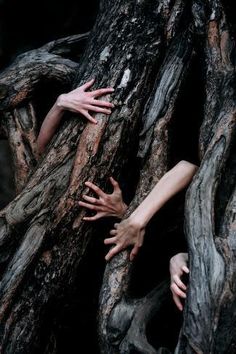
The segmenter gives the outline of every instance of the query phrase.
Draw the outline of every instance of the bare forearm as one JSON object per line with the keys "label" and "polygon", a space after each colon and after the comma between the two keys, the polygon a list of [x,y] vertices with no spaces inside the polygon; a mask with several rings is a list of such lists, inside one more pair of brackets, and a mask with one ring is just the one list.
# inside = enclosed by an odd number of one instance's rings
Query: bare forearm
{"label": "bare forearm", "polygon": [[181,161],[174,167],[163,176],[150,193],[138,207],[131,215],[131,218],[135,220],[141,227],[145,227],[154,214],[172,197],[187,186],[191,181],[198,167],[194,165],[185,161]]}
{"label": "bare forearm", "polygon": [[58,103],[58,99],[48,113],[44,120],[39,133],[37,141],[38,149],[39,153],[41,154],[44,150],[47,145],[52,138],[56,131],[60,123],[63,116],[64,110]]}

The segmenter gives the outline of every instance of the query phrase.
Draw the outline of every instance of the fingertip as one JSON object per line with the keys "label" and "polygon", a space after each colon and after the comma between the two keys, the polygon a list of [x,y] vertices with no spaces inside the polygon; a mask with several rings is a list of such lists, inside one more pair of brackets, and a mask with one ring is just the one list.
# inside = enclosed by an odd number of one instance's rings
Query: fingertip
{"label": "fingertip", "polygon": [[182,269],[185,273],[189,273],[189,269],[185,266],[183,266]]}

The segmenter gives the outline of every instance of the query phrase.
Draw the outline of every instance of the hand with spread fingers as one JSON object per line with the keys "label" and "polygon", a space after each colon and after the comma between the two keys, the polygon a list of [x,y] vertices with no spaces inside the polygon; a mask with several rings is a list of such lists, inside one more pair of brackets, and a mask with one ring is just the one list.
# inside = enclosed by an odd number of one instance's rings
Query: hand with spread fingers
{"label": "hand with spread fingers", "polygon": [[99,97],[106,95],[113,92],[115,90],[112,88],[103,88],[92,91],[86,91],[93,85],[95,80],[94,79],[90,80],[90,81],[68,93],[60,95],[57,100],[57,106],[64,110],[68,110],[76,113],[80,113],[86,118],[93,123],[97,124],[97,120],[88,112],[102,113],[107,115],[111,114],[111,108],[115,108],[113,104],[109,102],[96,99]]}
{"label": "hand with spread fingers", "polygon": [[178,254],[172,257],[170,261],[170,269],[171,283],[170,288],[172,293],[173,299],[178,309],[181,311],[183,310],[183,306],[181,302],[181,298],[184,299],[186,298],[186,292],[187,288],[186,286],[181,279],[182,276],[189,273],[189,270],[187,266],[188,257],[188,253],[178,253]]}
{"label": "hand with spread fingers", "polygon": [[127,219],[122,221],[120,224],[115,224],[114,229],[109,232],[113,236],[104,240],[105,244],[110,245],[115,245],[109,252],[105,258],[109,260],[115,255],[127,247],[132,246],[132,249],[130,255],[130,260],[134,259],[143,243],[143,240],[146,226],[155,213],[159,211],[166,202],[190,183],[198,167],[186,161],[181,161],[164,175],[162,177],[146,197]]}
{"label": "hand with spread fingers", "polygon": [[97,186],[91,182],[85,182],[85,185],[97,195],[97,198],[86,195],[83,195],[83,199],[86,201],[79,201],[79,205],[88,209],[96,212],[95,216],[87,217],[82,218],[87,221],[94,221],[104,217],[109,217],[113,216],[115,217],[122,218],[125,213],[127,209],[127,205],[124,203],[121,190],[117,181],[114,180],[114,178],[110,177],[110,181],[113,187],[113,192],[110,194],[105,193]]}
{"label": "hand with spread fingers", "polygon": [[109,232],[113,236],[104,240],[105,245],[115,245],[108,253],[105,258],[108,261],[115,255],[127,247],[132,246],[132,249],[130,255],[130,260],[132,261],[138,253],[141,246],[142,246],[145,232],[145,228],[139,224],[134,221],[131,216],[121,222],[114,225],[114,229]]}
{"label": "hand with spread fingers", "polygon": [[58,128],[63,116],[65,111],[67,110],[72,112],[79,113],[85,117],[90,123],[96,124],[97,120],[91,115],[91,112],[96,113],[100,113],[108,115],[112,114],[111,113],[111,109],[115,107],[112,103],[105,100],[100,100],[97,98],[113,93],[114,89],[110,87],[108,88],[103,88],[92,91],[86,91],[93,85],[95,80],[93,79],[81,86],[67,93],[62,94],[58,97],[56,101],[46,116],[42,124],[37,140],[38,150],[39,154],[42,154]]}

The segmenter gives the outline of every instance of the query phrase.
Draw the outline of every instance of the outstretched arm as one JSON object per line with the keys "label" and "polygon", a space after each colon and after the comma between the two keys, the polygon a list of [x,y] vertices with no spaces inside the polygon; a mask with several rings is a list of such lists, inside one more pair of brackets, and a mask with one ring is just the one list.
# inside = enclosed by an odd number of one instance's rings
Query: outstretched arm
{"label": "outstretched arm", "polygon": [[60,123],[62,118],[65,111],[66,110],[73,112],[82,114],[86,119],[95,124],[97,123],[96,119],[91,116],[90,112],[102,113],[107,114],[111,114],[111,108],[115,107],[112,103],[105,101],[97,100],[98,97],[111,93],[115,90],[112,88],[104,88],[89,92],[85,90],[90,88],[94,83],[94,79],[68,93],[60,95],[53,106],[48,113],[44,120],[39,133],[37,141],[38,148],[39,154],[44,153],[43,152],[55,133]]}
{"label": "outstretched arm", "polygon": [[197,169],[197,166],[186,161],[180,161],[179,163],[164,175],[149,194],[144,200],[127,219],[124,220],[120,223],[114,225],[114,229],[110,233],[113,237],[104,240],[104,244],[115,244],[115,247],[112,248],[106,256],[106,260],[111,259],[116,254],[129,246],[133,246],[130,256],[131,261],[137,254],[139,249],[142,245],[145,232],[145,227],[155,213],[172,197],[188,185],[191,181]]}

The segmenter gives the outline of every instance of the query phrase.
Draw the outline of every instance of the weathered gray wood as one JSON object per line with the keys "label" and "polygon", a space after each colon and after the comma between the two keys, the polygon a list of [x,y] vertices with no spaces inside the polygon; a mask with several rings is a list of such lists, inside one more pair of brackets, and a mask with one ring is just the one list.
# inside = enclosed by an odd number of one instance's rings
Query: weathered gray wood
{"label": "weathered gray wood", "polygon": [[19,55],[12,64],[1,73],[0,82],[0,110],[8,110],[16,107],[30,99],[40,82],[54,81],[66,87],[70,87],[79,64],[67,58],[67,56],[73,56],[74,52],[76,51],[78,59],[88,37],[88,33],[80,35],[76,35],[56,40],[49,43],[41,47]]}
{"label": "weathered gray wood", "polygon": [[[223,214],[221,220],[216,220],[217,202],[221,202],[221,198],[216,199],[217,193],[224,194],[224,190],[219,191],[225,186],[220,183],[220,178],[224,179],[224,169],[230,154],[230,150],[235,137],[236,122],[235,117],[235,68],[232,55],[235,45],[230,36],[223,9],[219,1],[208,2],[209,17],[207,27],[206,62],[207,66],[205,116],[200,135],[201,152],[204,156],[201,167],[188,192],[186,203],[186,232],[188,236],[190,257],[190,281],[184,319],[184,323],[176,353],[235,353],[235,307],[236,301],[235,294],[235,257],[234,253],[235,245],[234,215],[235,201],[235,191],[233,187],[225,210],[221,210]],[[221,225],[216,226],[216,222]]]}

